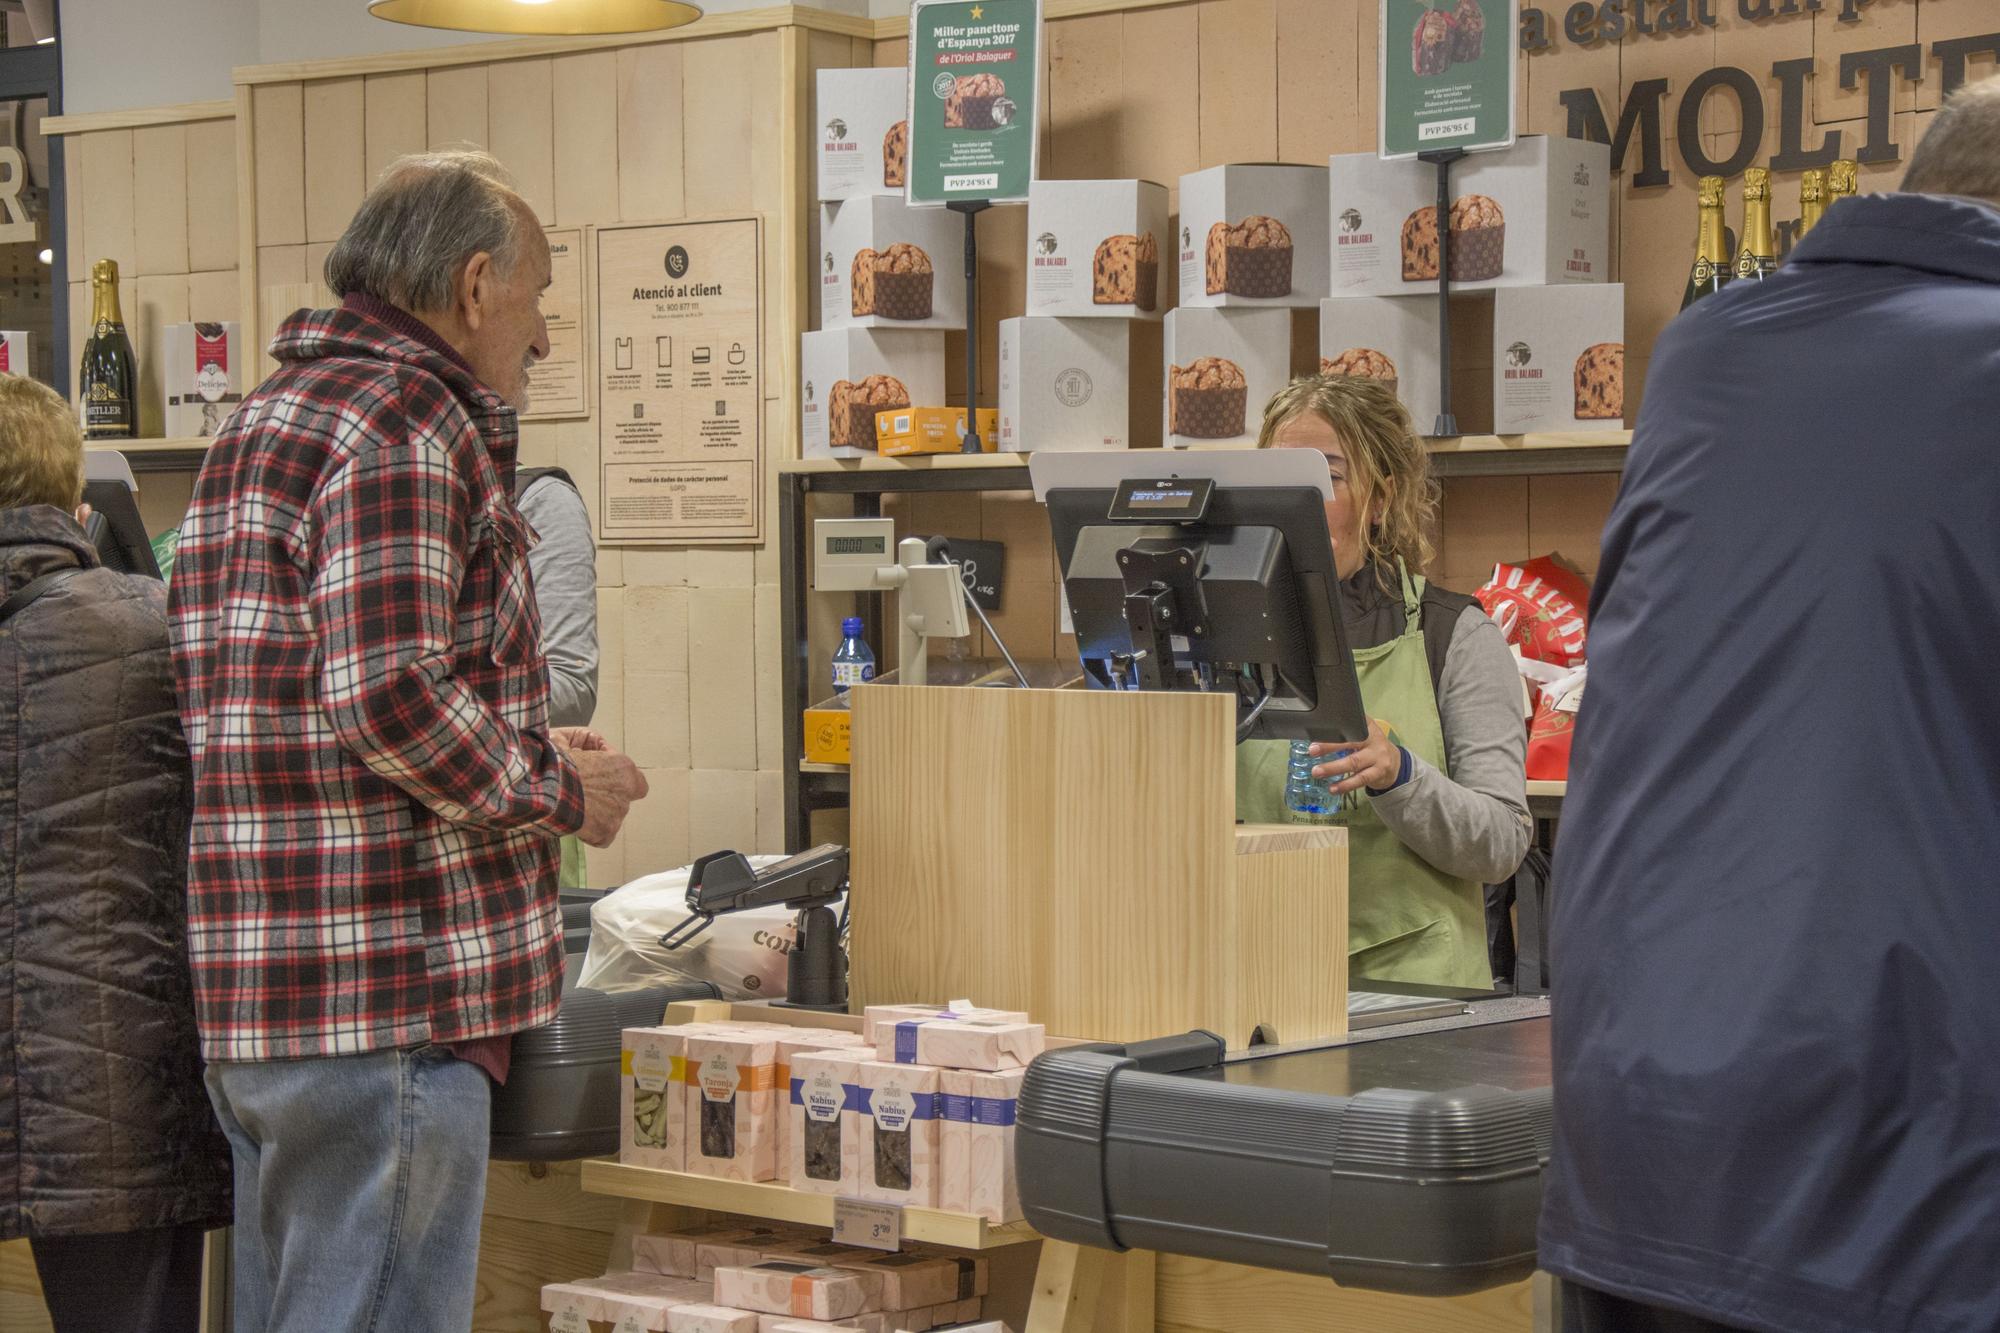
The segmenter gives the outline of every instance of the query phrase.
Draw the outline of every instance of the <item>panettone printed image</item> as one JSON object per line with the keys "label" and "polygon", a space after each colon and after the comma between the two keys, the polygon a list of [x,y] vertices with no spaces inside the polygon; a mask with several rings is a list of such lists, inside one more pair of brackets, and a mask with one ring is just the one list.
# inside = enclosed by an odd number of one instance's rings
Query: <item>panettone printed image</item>
{"label": "panettone printed image", "polygon": [[1256,298],[1283,299],[1291,294],[1294,247],[1292,235],[1281,221],[1264,215],[1253,215],[1236,224],[1217,222],[1209,231],[1206,248],[1205,288],[1208,295],[1227,294]]}
{"label": "panettone printed image", "polygon": [[906,180],[908,145],[908,121],[898,121],[886,132],[883,142],[883,184],[887,187],[900,189],[904,187]]}
{"label": "panettone printed image", "polygon": [[837,381],[833,386],[829,398],[828,416],[831,447],[878,448],[876,417],[877,412],[906,408],[912,405],[908,388],[894,376],[879,374],[869,376],[857,384],[846,380]]}
{"label": "panettone printed image", "polygon": [[[1481,194],[1469,194],[1454,200],[1449,213],[1450,241],[1449,273],[1453,282],[1469,282],[1498,278],[1504,266],[1505,215],[1498,201]],[[1401,229],[1401,268],[1404,281],[1430,281],[1438,279],[1438,240],[1436,206],[1427,206],[1408,215]]]}
{"label": "panettone printed image", "polygon": [[945,101],[944,124],[946,128],[977,130],[993,130],[1003,122],[995,116],[994,105],[1006,95],[1005,82],[995,74],[981,73],[957,78],[952,91]]}
{"label": "panettone printed image", "polygon": [[1242,436],[1246,431],[1247,379],[1239,366],[1223,357],[1201,357],[1186,367],[1170,366],[1168,374],[1168,433],[1187,438],[1226,439]]}
{"label": "panettone printed image", "polygon": [[1445,73],[1452,65],[1456,26],[1452,16],[1442,11],[1426,8],[1420,15],[1412,36],[1412,72],[1420,76],[1432,76]]}
{"label": "panettone printed image", "polygon": [[1581,420],[1622,420],[1624,416],[1624,370],[1625,348],[1623,343],[1598,343],[1586,349],[1577,360],[1574,373],[1575,417]]}
{"label": "panettone printed image", "polygon": [[1141,235],[1122,234],[1105,238],[1096,248],[1092,271],[1092,302],[1099,305],[1132,305],[1142,311],[1151,312],[1157,309],[1159,255],[1157,239],[1148,231]]}
{"label": "panettone printed image", "polygon": [[1478,61],[1483,53],[1483,40],[1486,28],[1486,20],[1479,0],[1459,0],[1452,13],[1452,35],[1450,49],[1451,62],[1457,64]]}
{"label": "panettone printed image", "polygon": [[872,315],[894,320],[915,321],[930,319],[933,310],[934,268],[928,255],[917,245],[898,242],[882,251],[865,249],[856,253],[851,270],[851,314],[857,317]]}
{"label": "panettone printed image", "polygon": [[1392,395],[1398,390],[1398,372],[1394,361],[1382,351],[1369,348],[1349,348],[1330,358],[1322,358],[1320,362],[1321,376],[1365,378],[1382,382]]}

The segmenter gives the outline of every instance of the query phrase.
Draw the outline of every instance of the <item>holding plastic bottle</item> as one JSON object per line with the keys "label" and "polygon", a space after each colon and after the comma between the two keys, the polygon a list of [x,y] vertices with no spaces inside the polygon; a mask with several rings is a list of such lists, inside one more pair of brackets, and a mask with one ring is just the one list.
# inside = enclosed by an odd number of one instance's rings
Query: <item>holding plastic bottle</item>
{"label": "holding plastic bottle", "polygon": [[842,621],[843,642],[832,657],[831,672],[836,704],[842,707],[848,706],[850,689],[855,685],[871,681],[875,677],[876,659],[873,650],[862,637],[864,624],[860,617],[847,617]]}
{"label": "holding plastic bottle", "polygon": [[1315,757],[1311,755],[1312,741],[1294,741],[1290,743],[1285,798],[1286,822],[1333,825],[1343,823],[1353,797],[1331,792],[1329,781],[1313,777],[1313,768],[1346,756],[1346,750]]}

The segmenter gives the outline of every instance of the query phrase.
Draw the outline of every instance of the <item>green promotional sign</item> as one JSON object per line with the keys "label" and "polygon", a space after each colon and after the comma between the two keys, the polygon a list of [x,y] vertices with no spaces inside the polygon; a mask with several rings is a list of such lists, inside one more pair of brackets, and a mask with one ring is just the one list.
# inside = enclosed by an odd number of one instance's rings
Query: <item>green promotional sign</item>
{"label": "green promotional sign", "polygon": [[1042,0],[917,0],[912,9],[909,48],[910,97],[906,201],[913,205],[937,205],[963,201],[1023,201],[1036,172]]}
{"label": "green promotional sign", "polygon": [[1501,148],[1514,142],[1515,133],[1518,0],[1380,0],[1380,156],[1403,159],[1433,150]]}

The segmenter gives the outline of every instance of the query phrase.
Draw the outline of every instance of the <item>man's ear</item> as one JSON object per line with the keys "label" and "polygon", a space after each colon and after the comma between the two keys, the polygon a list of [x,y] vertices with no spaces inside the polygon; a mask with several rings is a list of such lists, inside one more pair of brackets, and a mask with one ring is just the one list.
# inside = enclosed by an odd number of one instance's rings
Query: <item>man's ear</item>
{"label": "man's ear", "polygon": [[469,259],[461,271],[458,294],[459,312],[468,329],[475,330],[481,327],[486,311],[491,307],[497,275],[491,253],[477,252]]}

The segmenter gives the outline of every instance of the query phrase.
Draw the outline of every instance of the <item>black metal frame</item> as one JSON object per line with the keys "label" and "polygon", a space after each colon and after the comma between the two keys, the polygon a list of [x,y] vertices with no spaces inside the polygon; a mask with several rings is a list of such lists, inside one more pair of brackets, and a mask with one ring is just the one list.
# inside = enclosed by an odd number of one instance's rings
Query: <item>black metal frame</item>
{"label": "black metal frame", "polygon": [[[812,812],[846,806],[850,782],[847,773],[802,773],[805,710],[814,703],[809,668],[808,508],[814,495],[844,495],[854,497],[857,517],[878,517],[881,512],[880,497],[887,494],[1027,491],[1032,489],[1028,469],[1015,463],[940,467],[918,461],[903,469],[850,467],[837,470],[787,471],[780,476],[779,537],[783,586],[781,604],[784,781],[786,851],[795,853],[806,849]],[[1608,445],[1526,450],[1446,451],[1431,454],[1434,472],[1440,477],[1619,473],[1624,467],[1626,447]],[[869,623],[881,623],[881,594],[866,597]]]}
{"label": "black metal frame", "polygon": [[[63,155],[53,144],[49,156],[49,247],[53,253],[51,279],[55,308],[53,313],[54,389],[68,397],[70,389],[68,269],[70,257],[66,252],[67,222],[67,187]],[[52,11],[58,40],[50,45],[0,49],[0,101],[46,99],[48,117],[63,114],[61,0],[54,0]]]}

